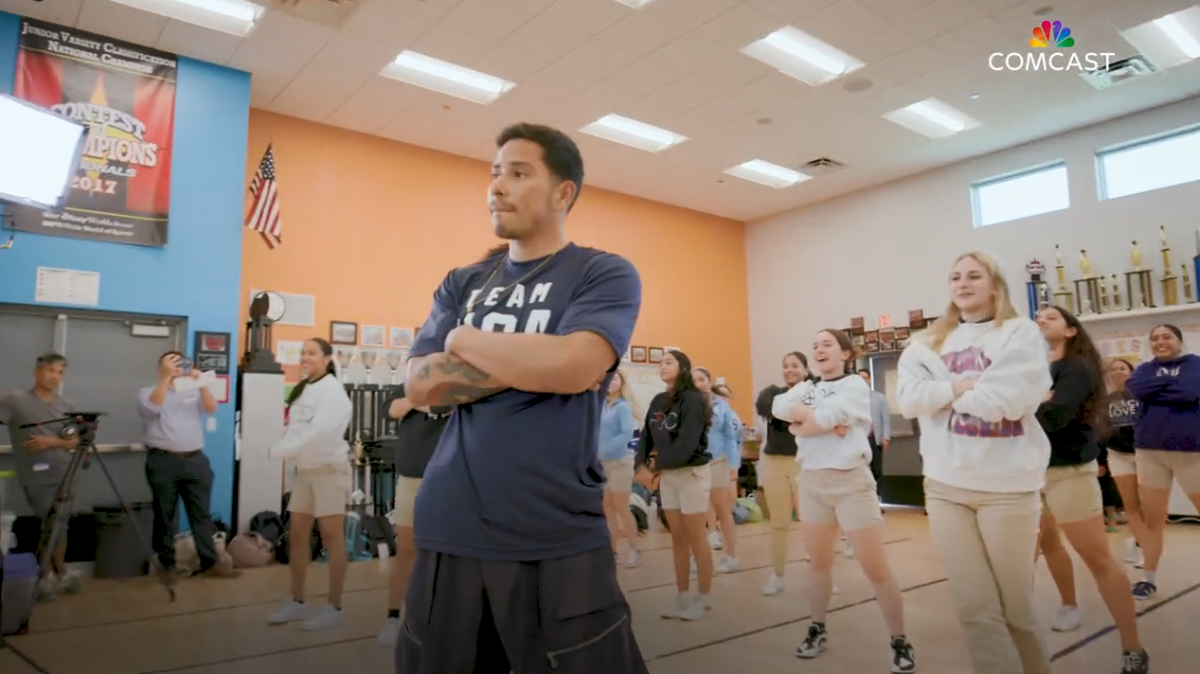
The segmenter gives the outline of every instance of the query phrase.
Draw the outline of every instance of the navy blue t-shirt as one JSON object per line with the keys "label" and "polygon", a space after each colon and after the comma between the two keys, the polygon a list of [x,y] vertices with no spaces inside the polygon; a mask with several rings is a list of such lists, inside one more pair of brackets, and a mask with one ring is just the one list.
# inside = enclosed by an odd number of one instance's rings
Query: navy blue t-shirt
{"label": "navy blue t-shirt", "polygon": [[[428,465],[414,505],[414,539],[418,548],[457,556],[494,561],[533,561],[570,556],[610,545],[603,509],[604,475],[597,456],[600,421],[608,379],[597,390],[571,395],[505,390],[470,404],[457,406]],[[443,351],[446,336],[460,321],[487,331],[562,334],[591,330],[607,339],[616,354],[625,353],[640,310],[642,285],[634,265],[617,255],[569,244],[552,257],[517,263],[498,257],[450,272],[435,293],[432,311],[413,344],[410,355],[417,357]],[[487,293],[466,316],[467,304],[480,290]],[[545,265],[513,287],[508,287],[545,261]],[[499,263],[503,265],[484,290],[485,281]],[[620,361],[615,357],[609,377]]]}

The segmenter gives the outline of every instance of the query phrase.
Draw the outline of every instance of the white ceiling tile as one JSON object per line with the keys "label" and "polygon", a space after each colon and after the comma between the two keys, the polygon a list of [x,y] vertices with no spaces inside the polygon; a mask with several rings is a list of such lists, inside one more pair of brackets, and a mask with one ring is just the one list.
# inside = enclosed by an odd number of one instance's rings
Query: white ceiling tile
{"label": "white ceiling tile", "polygon": [[970,5],[964,0],[933,0],[890,18],[902,29],[919,39],[928,40],[954,31],[963,25],[986,18],[986,13]]}
{"label": "white ceiling tile", "polygon": [[410,107],[380,129],[378,133],[384,137],[399,141],[428,147],[428,143],[444,131],[450,128],[460,121],[465,113],[465,106],[452,106],[448,109],[441,104],[427,101]]}
{"label": "white ceiling tile", "polygon": [[946,54],[951,60],[960,61],[986,55],[998,51],[1008,51],[1007,47],[1011,45],[1021,46],[1022,34],[1005,26],[992,17],[985,17],[934,38],[930,43]]}
{"label": "white ceiling tile", "polygon": [[598,35],[598,39],[614,45],[619,45],[623,50],[642,56],[653,52],[687,33],[690,29],[656,16],[644,15],[640,13],[633,13]]}
{"label": "white ceiling tile", "polygon": [[880,60],[917,44],[918,40],[900,29],[895,23],[868,9],[854,0],[842,0],[836,4],[797,23],[797,27],[869,64]]}
{"label": "white ceiling tile", "polygon": [[269,72],[279,77],[290,78],[301,70],[338,31],[334,28],[320,25],[278,12],[266,12],[252,32],[241,41],[239,47],[229,61],[229,66],[256,73]]}
{"label": "white ceiling tile", "polygon": [[353,15],[347,20],[342,30],[380,43],[390,45],[398,53],[409,46],[438,21],[436,16],[415,13],[406,6],[413,4],[410,0],[369,0]]}
{"label": "white ceiling tile", "polygon": [[164,17],[102,0],[85,0],[75,27],[117,39],[127,41],[149,47],[154,45],[168,20]]}
{"label": "white ceiling tile", "polygon": [[25,16],[69,27],[74,27],[82,5],[83,0],[0,0],[0,10],[21,16]]}
{"label": "white ceiling tile", "polygon": [[635,15],[643,20],[659,21],[684,31],[691,31],[712,19],[732,9],[740,4],[740,0],[657,0],[638,11]]}
{"label": "white ceiling tile", "polygon": [[554,0],[465,0],[443,18],[442,23],[450,28],[494,42],[500,41],[534,18],[537,14],[552,4]]}
{"label": "white ceiling tile", "polygon": [[837,3],[840,0],[745,0],[744,4],[754,9],[765,13],[786,23],[790,23],[807,17]]}
{"label": "white ceiling tile", "polygon": [[752,62],[724,59],[719,63],[658,90],[630,106],[631,112],[662,117],[675,117],[700,106],[718,97],[734,95],[737,90],[762,76],[762,72]]}
{"label": "white ceiling tile", "polygon": [[292,80],[294,76],[279,76],[269,73],[254,74],[251,79],[251,106],[255,108],[269,109],[272,102]]}
{"label": "white ceiling tile", "polygon": [[343,102],[325,118],[327,122],[333,125],[365,133],[374,134],[406,110],[422,101],[433,97],[433,93],[384,78],[377,78],[370,81]]}
{"label": "white ceiling tile", "polygon": [[154,48],[225,66],[241,45],[243,39],[239,37],[174,20],[169,20],[159,35]]}
{"label": "white ceiling tile", "polygon": [[481,57],[494,46],[494,42],[451,27],[444,22],[439,22],[427,31],[412,45],[412,49],[420,53],[453,63],[482,70],[486,68],[486,64],[480,63]]}
{"label": "white ceiling tile", "polygon": [[705,39],[733,50],[737,50],[768,35],[784,25],[781,20],[743,4],[736,7],[714,18],[697,28],[694,34]]}
{"label": "white ceiling tile", "polygon": [[626,17],[630,10],[617,2],[602,0],[583,2],[579,0],[558,0],[539,15],[568,30],[577,31],[590,35],[597,35]]}
{"label": "white ceiling tile", "polygon": [[389,3],[394,4],[402,15],[438,21],[464,2],[464,0],[370,0],[374,3]]}
{"label": "white ceiling tile", "polygon": [[1027,0],[966,0],[973,6],[981,10],[990,14],[997,13],[1027,2]]}
{"label": "white ceiling tile", "polygon": [[591,34],[570,25],[563,25],[559,19],[542,14],[522,26],[483,56],[482,61],[490,73],[520,83],[533,74],[558,61],[589,39]]}
{"label": "white ceiling tile", "polygon": [[379,70],[394,58],[391,47],[370,41],[341,31],[323,47],[318,55],[281,90],[270,106],[271,111],[313,120],[323,120],[346,100],[369,82],[377,78]]}
{"label": "white ceiling tile", "polygon": [[[863,6],[891,19],[903,18],[915,10],[924,8],[937,0],[858,0]],[[970,0],[962,0],[966,2]]]}

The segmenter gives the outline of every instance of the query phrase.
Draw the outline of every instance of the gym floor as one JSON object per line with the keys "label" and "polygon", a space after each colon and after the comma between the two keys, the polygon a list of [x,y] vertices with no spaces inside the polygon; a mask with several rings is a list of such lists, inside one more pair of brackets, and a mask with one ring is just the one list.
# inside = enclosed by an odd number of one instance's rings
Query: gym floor
{"label": "gym floor", "polygon": [[[376,648],[375,638],[386,610],[386,579],[374,561],[351,565],[344,601],[346,620],[337,629],[309,634],[293,626],[269,628],[265,617],[288,592],[287,569],[279,566],[251,570],[233,581],[195,579],[180,584],[178,602],[169,604],[164,590],[148,577],[126,582],[90,581],[82,594],[37,607],[29,634],[9,639],[11,648],[0,650],[0,672],[7,674],[257,674],[269,672],[328,674],[335,671],[392,672],[392,652]],[[644,562],[640,569],[619,571],[633,611],[639,641],[653,674],[690,674],[795,671],[875,674],[890,671],[886,635],[871,589],[854,561],[838,557],[834,579],[840,590],[828,619],[830,649],[815,662],[800,662],[793,656],[808,616],[800,531],[793,526],[786,593],[769,599],[758,593],[767,576],[769,532],[765,524],[739,526],[741,572],[717,577],[713,588],[714,610],[706,620],[694,623],[661,620],[658,613],[673,601],[674,589],[669,537],[657,531],[642,539]],[[971,670],[945,579],[920,511],[890,511],[885,519],[890,560],[906,598],[907,629],[923,674],[966,674]],[[1157,599],[1139,604],[1141,632],[1156,674],[1178,674],[1194,670],[1200,647],[1195,635],[1200,615],[1200,526],[1170,525]],[[1119,671],[1120,642],[1087,570],[1076,557],[1076,573],[1083,613],[1083,628],[1070,633],[1048,633],[1057,674],[1100,674]],[[1047,623],[1057,608],[1057,594],[1043,563],[1037,576],[1039,602]],[[318,603],[326,587],[324,565],[315,565],[309,579],[310,603]],[[1121,537],[1111,536],[1116,551]]]}

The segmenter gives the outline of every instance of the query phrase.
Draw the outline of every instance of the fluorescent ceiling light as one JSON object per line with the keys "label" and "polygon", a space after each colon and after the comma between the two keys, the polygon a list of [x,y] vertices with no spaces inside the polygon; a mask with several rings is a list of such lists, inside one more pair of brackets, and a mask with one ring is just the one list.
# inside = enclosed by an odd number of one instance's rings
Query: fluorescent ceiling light
{"label": "fluorescent ceiling light", "polygon": [[944,138],[981,126],[981,122],[934,98],[930,98],[885,114],[884,118],[913,131],[931,138]]}
{"label": "fluorescent ceiling light", "polygon": [[266,7],[246,0],[111,0],[117,3],[172,19],[240,37],[244,37],[251,32],[265,11]]}
{"label": "fluorescent ceiling light", "polygon": [[619,3],[625,5],[634,9],[639,9],[655,1],[653,0],[615,0]]}
{"label": "fluorescent ceiling light", "polygon": [[1139,25],[1122,32],[1122,36],[1144,56],[1161,69],[1182,65],[1200,58],[1200,5],[1188,8]]}
{"label": "fluorescent ceiling light", "polygon": [[600,138],[650,152],[656,153],[688,140],[685,136],[641,122],[614,114],[609,114],[598,120],[581,128],[581,132]]}
{"label": "fluorescent ceiling light", "polygon": [[818,86],[864,67],[864,63],[850,55],[818,39],[788,25],[741,49],[742,53],[775,68],[785,74],[813,86]]}
{"label": "fluorescent ceiling light", "polygon": [[811,179],[809,175],[781,166],[761,160],[755,159],[725,170],[725,174],[773,188],[780,189],[790,187],[804,181]]}
{"label": "fluorescent ceiling light", "polygon": [[504,79],[411,51],[407,50],[398,55],[394,61],[383,68],[380,75],[416,86],[480,104],[490,104],[516,85]]}

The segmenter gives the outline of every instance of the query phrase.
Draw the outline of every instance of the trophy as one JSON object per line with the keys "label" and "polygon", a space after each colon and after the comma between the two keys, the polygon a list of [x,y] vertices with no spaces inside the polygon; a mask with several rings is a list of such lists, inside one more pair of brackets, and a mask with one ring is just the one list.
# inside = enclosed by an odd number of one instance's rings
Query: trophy
{"label": "trophy", "polygon": [[1126,279],[1127,308],[1131,310],[1154,307],[1154,295],[1151,274],[1151,270],[1145,270],[1141,268],[1142,256],[1136,240],[1132,244],[1130,256],[1134,269],[1125,273]]}
{"label": "trophy", "polygon": [[1035,320],[1039,311],[1050,304],[1050,294],[1049,287],[1042,277],[1046,272],[1045,266],[1036,259],[1027,264],[1025,268],[1030,277],[1026,282],[1027,292],[1027,304],[1031,320]]}
{"label": "trophy", "polygon": [[372,373],[374,365],[376,364],[378,355],[376,351],[372,350],[363,350],[360,355],[363,364],[366,370],[366,384],[372,384]]}
{"label": "trophy", "polygon": [[1059,246],[1055,244],[1056,270],[1058,288],[1053,294],[1054,304],[1069,310],[1074,307],[1074,295],[1071,291],[1067,289],[1065,282],[1065,268],[1061,256],[1061,252]]}
{"label": "trophy", "polygon": [[338,347],[335,352],[336,359],[341,368],[343,376],[343,383],[352,383],[347,380],[349,376],[349,368],[354,359],[354,353],[351,349]]}
{"label": "trophy", "polygon": [[1184,303],[1193,303],[1192,288],[1186,264],[1181,264],[1182,280],[1184,295]]}
{"label": "trophy", "polygon": [[1121,300],[1119,280],[1117,274],[1113,273],[1111,276],[1112,286],[1112,306],[1118,309],[1121,305]]}
{"label": "trophy", "polygon": [[1107,296],[1103,283],[1103,277],[1091,275],[1091,263],[1088,257],[1086,249],[1081,249],[1079,263],[1083,277],[1074,281],[1077,303],[1075,309],[1076,313],[1080,315],[1095,313],[1102,313],[1107,310]]}
{"label": "trophy", "polygon": [[1164,272],[1161,282],[1162,283],[1164,304],[1168,306],[1179,304],[1178,289],[1178,278],[1171,272],[1170,253],[1165,232],[1165,227],[1160,226],[1160,234],[1161,250],[1163,258]]}
{"label": "trophy", "polygon": [[390,370],[390,376],[389,383],[394,385],[401,382],[397,382],[397,374],[404,362],[404,351],[393,350],[387,352],[386,362]]}

